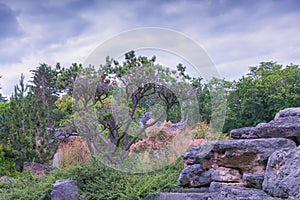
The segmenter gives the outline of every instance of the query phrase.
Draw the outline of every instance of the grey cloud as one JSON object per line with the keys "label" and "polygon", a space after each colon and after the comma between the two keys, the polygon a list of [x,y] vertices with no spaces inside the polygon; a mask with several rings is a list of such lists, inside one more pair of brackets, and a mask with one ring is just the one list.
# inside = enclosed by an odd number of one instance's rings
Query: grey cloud
{"label": "grey cloud", "polygon": [[1,39],[15,37],[20,36],[22,33],[16,17],[17,15],[16,13],[12,11],[10,7],[0,2],[0,37]]}

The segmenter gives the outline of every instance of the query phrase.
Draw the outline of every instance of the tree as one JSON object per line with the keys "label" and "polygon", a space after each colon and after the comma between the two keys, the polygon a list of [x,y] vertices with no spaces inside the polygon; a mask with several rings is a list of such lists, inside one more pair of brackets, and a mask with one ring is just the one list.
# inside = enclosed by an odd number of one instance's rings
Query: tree
{"label": "tree", "polygon": [[52,159],[57,143],[55,142],[54,133],[50,130],[47,131],[46,126],[48,122],[47,112],[44,108],[39,106],[40,103],[28,88],[30,87],[24,84],[24,77],[22,74],[19,85],[15,86],[14,92],[9,103],[9,108],[4,110],[1,122],[2,126],[1,133],[1,143],[6,144],[6,148],[11,149],[11,150],[7,156],[15,159],[18,170],[22,172],[23,161],[34,161],[44,163]]}
{"label": "tree", "polygon": [[72,64],[68,69],[62,68],[61,67],[59,63],[57,63],[56,68],[57,71],[59,71],[56,83],[57,86],[60,91],[61,92],[66,93],[71,96],[72,96],[73,91],[73,87],[77,76],[78,76],[79,72],[83,70],[83,68],[81,64],[73,63]]}
{"label": "tree", "polygon": [[49,66],[46,64],[42,64],[34,70],[31,70],[32,74],[33,74],[32,81],[30,81],[32,84],[30,89],[37,98],[41,106],[50,110],[52,110],[54,106],[54,102],[57,100],[59,91],[56,85],[57,75],[57,71],[53,69]]}
{"label": "tree", "polygon": [[[179,112],[180,119],[183,121],[187,116],[192,119],[197,118],[198,111],[194,106],[198,104],[195,92],[190,86],[189,81],[176,70],[171,70],[155,63],[155,56],[150,59],[146,57],[136,57],[133,50],[125,54],[125,61],[121,64],[114,60],[108,58],[106,64],[101,66],[99,70],[96,70],[92,67],[86,68],[84,73],[82,73],[77,77],[73,93],[75,100],[75,120],[78,128],[87,140],[88,145],[90,150],[93,155],[102,154],[108,162],[116,164],[122,162],[127,156],[132,145],[145,136],[145,129],[156,124],[157,122],[166,120],[173,107],[178,106],[173,112]],[[155,113],[154,121],[141,127],[139,121],[142,115],[153,108],[154,105],[159,106],[159,112]]]}
{"label": "tree", "polygon": [[275,62],[261,62],[259,66],[249,68],[249,73],[236,82],[233,82],[231,91],[228,97],[228,104],[225,127],[224,126],[224,131],[229,131],[232,129],[247,126],[254,126],[259,123],[271,121],[277,112],[284,108],[300,106],[300,70],[298,65],[289,65],[284,68]]}

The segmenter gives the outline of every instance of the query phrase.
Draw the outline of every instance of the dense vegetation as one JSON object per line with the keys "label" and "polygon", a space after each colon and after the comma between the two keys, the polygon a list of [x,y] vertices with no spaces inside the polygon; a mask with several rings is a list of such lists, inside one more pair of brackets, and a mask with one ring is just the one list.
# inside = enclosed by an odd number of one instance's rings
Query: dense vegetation
{"label": "dense vegetation", "polygon": [[[55,179],[66,178],[72,178],[77,180],[83,195],[86,199],[134,199],[145,198],[147,194],[162,191],[166,191],[175,186],[176,180],[182,166],[179,161],[162,170],[142,175],[135,175],[118,172],[96,161],[80,165],[71,166],[65,169],[57,170],[43,178],[39,179],[27,174],[21,173],[25,161],[50,164],[58,144],[55,134],[55,128],[64,127],[75,129],[74,116],[78,122],[88,116],[76,114],[76,107],[85,105],[84,109],[92,109],[96,114],[97,125],[96,129],[101,131],[102,136],[96,145],[91,135],[85,135],[91,142],[87,141],[90,151],[95,154],[100,147],[106,146],[110,154],[106,153],[106,158],[115,164],[124,158],[132,145],[146,136],[144,132],[148,125],[141,128],[139,120],[150,108],[158,120],[166,119],[175,122],[184,120],[186,116],[182,116],[180,111],[184,109],[190,118],[197,117],[194,122],[209,124],[212,118],[212,109],[222,110],[222,108],[214,108],[211,98],[215,88],[222,88],[225,92],[221,99],[227,99],[225,121],[222,132],[226,134],[232,129],[247,126],[253,126],[259,123],[270,121],[278,111],[284,108],[300,106],[300,67],[292,64],[284,67],[274,62],[262,62],[257,66],[249,68],[249,73],[238,80],[232,81],[216,79],[206,82],[200,77],[192,77],[186,73],[186,67],[180,64],[173,71],[157,64],[155,58],[137,57],[132,51],[125,54],[125,61],[121,64],[112,59],[108,58],[106,63],[98,69],[91,66],[85,68],[81,65],[75,63],[67,68],[61,67],[59,62],[54,68],[46,64],[42,64],[35,69],[31,71],[33,76],[28,84],[24,83],[24,78],[22,74],[20,80],[9,100],[0,94],[0,175],[19,177],[13,182],[0,182],[0,199],[49,199],[50,189]],[[193,108],[186,107],[182,108],[178,100],[185,101],[185,105],[190,105],[187,96],[192,92],[196,95],[199,115],[193,115]],[[140,77],[134,80],[136,84],[146,80],[155,84],[140,84],[133,93],[127,93],[132,85],[133,77]],[[84,96],[90,83],[95,84],[93,96]],[[118,98],[116,103],[120,105],[121,109],[112,111],[111,106],[115,94]],[[125,93],[119,92],[118,87],[121,83],[126,89]],[[109,145],[111,143],[123,150],[119,153]],[[91,82],[78,81],[90,76]],[[177,85],[170,91],[167,87],[172,85]],[[203,137],[201,129],[196,135]],[[26,184],[29,180],[36,187]],[[124,99],[131,103],[123,104]],[[161,113],[155,110],[165,110]],[[24,184],[28,186],[23,189]],[[90,129],[94,127],[84,127]]]}

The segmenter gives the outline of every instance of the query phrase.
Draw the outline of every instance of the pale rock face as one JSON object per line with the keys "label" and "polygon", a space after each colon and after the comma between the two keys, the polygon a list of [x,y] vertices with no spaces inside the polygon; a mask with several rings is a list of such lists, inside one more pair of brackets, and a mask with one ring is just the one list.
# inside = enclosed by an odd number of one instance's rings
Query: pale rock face
{"label": "pale rock face", "polygon": [[264,190],[271,195],[276,197],[285,198],[296,199],[300,199],[300,147],[292,149],[286,149],[274,152],[269,159],[267,167],[263,184],[263,190]]}
{"label": "pale rock face", "polygon": [[272,153],[279,149],[286,148],[295,148],[296,146],[294,142],[288,139],[282,138],[271,138],[269,139],[262,139],[240,140],[226,140],[214,142],[212,148],[208,154],[204,155],[202,153],[206,147],[205,145],[201,145],[197,147],[193,147],[187,152],[183,156],[184,161],[186,165],[201,164],[205,169],[209,169],[213,168],[217,165],[218,166],[236,169],[238,169],[244,172],[258,174],[264,174],[265,169],[268,159]]}

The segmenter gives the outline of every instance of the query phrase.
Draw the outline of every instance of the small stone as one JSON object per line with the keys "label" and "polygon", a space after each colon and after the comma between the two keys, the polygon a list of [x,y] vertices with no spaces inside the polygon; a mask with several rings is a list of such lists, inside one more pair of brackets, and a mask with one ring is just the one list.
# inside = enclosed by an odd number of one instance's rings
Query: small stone
{"label": "small stone", "polygon": [[245,187],[251,188],[262,189],[262,184],[264,179],[264,175],[260,174],[256,174],[244,173],[243,176],[243,182]]}
{"label": "small stone", "polygon": [[224,182],[242,182],[242,177],[239,171],[235,169],[222,167],[218,167],[217,169],[211,169],[211,177],[213,181]]}
{"label": "small stone", "polygon": [[221,190],[219,189],[230,186],[242,187],[243,185],[243,183],[232,183],[216,182],[211,182],[209,189],[210,192],[217,192]]}
{"label": "small stone", "polygon": [[51,194],[51,200],[78,200],[79,189],[78,188],[74,181],[67,179],[61,181],[57,180],[53,185],[53,188]]}

